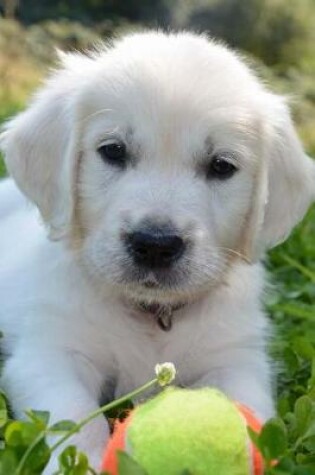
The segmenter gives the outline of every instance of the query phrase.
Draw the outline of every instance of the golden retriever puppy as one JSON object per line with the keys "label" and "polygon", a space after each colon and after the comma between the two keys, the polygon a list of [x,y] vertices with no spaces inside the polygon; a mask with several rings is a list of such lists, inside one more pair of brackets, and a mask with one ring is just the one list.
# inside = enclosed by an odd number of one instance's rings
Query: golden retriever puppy
{"label": "golden retriever puppy", "polygon": [[[266,250],[285,239],[294,225],[302,218],[315,194],[315,165],[305,154],[293,128],[285,101],[269,91],[235,53],[205,37],[188,33],[170,34],[149,32],[127,36],[89,55],[73,54],[62,55],[60,68],[52,74],[28,108],[5,126],[1,139],[8,169],[14,181],[6,180],[0,185],[0,244],[1,254],[0,287],[0,327],[4,334],[3,350],[7,359],[1,384],[9,397],[16,415],[22,416],[24,408],[49,409],[54,420],[83,418],[103,401],[119,396],[150,379],[156,362],[173,361],[177,368],[177,384],[187,387],[216,386],[229,396],[253,408],[261,418],[266,418],[273,414],[271,372],[265,350],[268,327],[261,301],[265,275],[259,260]],[[97,467],[108,432],[106,421],[101,416],[76,436],[73,442],[90,455],[92,463]],[[50,474],[56,464],[54,459],[46,471]]]}

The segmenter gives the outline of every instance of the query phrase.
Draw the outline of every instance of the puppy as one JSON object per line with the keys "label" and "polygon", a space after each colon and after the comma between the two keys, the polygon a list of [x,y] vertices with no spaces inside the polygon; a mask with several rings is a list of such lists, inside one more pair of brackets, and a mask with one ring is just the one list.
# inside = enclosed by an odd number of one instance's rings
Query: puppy
{"label": "puppy", "polygon": [[[120,396],[151,378],[156,362],[173,361],[177,368],[177,384],[186,387],[217,386],[229,396],[251,407],[263,420],[273,414],[271,373],[265,348],[268,326],[261,302],[265,275],[259,261],[267,249],[284,240],[292,228],[303,216],[315,196],[315,165],[304,153],[293,127],[285,100],[269,92],[235,53],[204,37],[188,33],[172,34],[151,32],[128,36],[88,55],[76,54],[62,55],[60,69],[53,73],[25,111],[6,124],[1,139],[8,169],[15,182],[6,179],[0,186],[1,248],[0,293],[0,327],[4,334],[3,350],[7,358],[1,384],[9,398],[16,416],[21,417],[26,408],[51,410],[52,420],[67,419],[79,420],[98,407],[100,403]],[[98,466],[108,431],[107,422],[101,416],[72,440],[88,453],[92,464]],[[46,472],[51,473],[55,464],[54,459]]]}

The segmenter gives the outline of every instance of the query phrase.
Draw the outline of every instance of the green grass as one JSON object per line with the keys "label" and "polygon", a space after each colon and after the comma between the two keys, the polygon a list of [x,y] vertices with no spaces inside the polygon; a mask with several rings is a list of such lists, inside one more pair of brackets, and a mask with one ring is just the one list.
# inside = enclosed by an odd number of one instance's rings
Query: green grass
{"label": "green grass", "polygon": [[315,206],[313,206],[303,221],[294,231],[291,236],[285,243],[271,251],[267,263],[267,267],[270,271],[271,275],[271,280],[275,287],[273,291],[269,293],[269,308],[278,334],[278,340],[283,344],[293,338],[300,336],[306,336],[313,343],[315,343],[315,221]]}

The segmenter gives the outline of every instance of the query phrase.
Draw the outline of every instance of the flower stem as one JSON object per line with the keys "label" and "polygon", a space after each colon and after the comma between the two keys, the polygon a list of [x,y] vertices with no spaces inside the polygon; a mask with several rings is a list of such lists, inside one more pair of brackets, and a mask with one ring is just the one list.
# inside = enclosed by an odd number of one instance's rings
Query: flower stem
{"label": "flower stem", "polygon": [[51,452],[55,450],[74,434],[79,431],[80,431],[82,427],[86,425],[98,416],[109,411],[110,410],[131,399],[143,392],[149,389],[158,383],[158,379],[156,378],[140,387],[126,395],[103,406],[90,413],[87,417],[78,422],[74,428],[69,431],[62,437],[50,448]]}

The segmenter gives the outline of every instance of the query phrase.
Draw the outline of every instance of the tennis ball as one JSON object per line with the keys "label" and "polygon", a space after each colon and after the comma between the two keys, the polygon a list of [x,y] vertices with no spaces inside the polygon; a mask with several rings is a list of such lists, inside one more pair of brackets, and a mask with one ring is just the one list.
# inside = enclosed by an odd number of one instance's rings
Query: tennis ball
{"label": "tennis ball", "polygon": [[127,452],[147,471],[148,475],[179,475],[186,470],[195,475],[263,475],[262,459],[250,442],[247,431],[247,425],[251,426],[256,432],[260,430],[259,422],[248,409],[231,401],[223,394],[216,389],[206,388],[198,390],[168,388],[157,396],[133,410],[124,422],[118,423],[106,449],[101,469],[108,471],[112,475],[118,475],[118,464],[116,450],[122,450]]}

